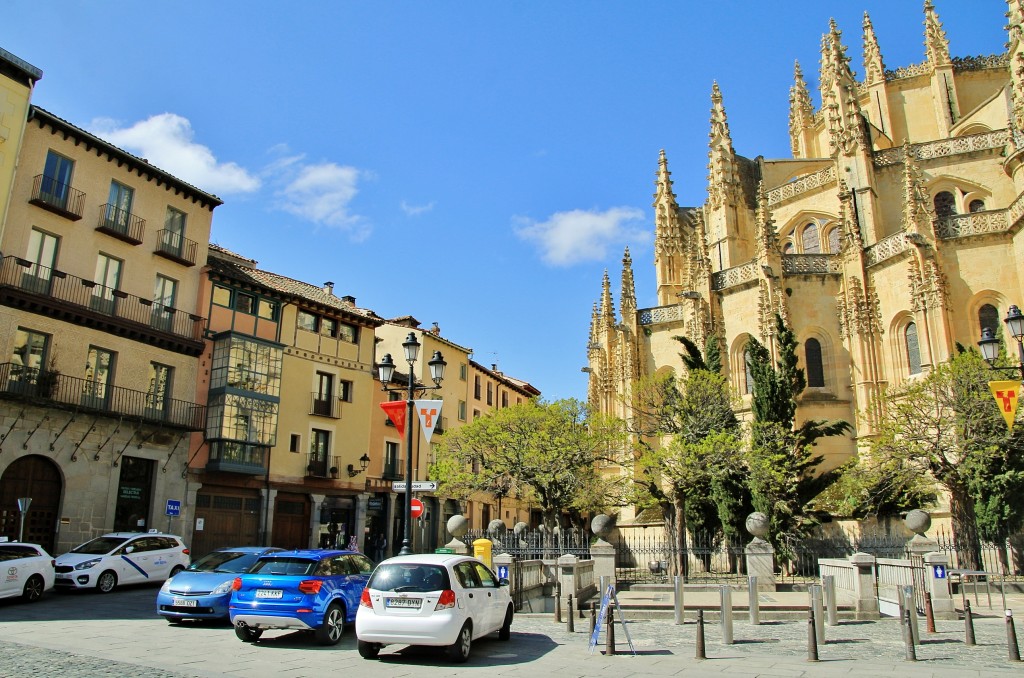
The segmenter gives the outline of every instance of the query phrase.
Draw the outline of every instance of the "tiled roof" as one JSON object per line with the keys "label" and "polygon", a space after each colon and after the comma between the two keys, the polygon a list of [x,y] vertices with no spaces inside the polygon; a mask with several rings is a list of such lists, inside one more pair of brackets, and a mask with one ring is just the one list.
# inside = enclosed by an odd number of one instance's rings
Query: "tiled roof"
{"label": "tiled roof", "polygon": [[384,320],[368,309],[360,309],[333,294],[329,294],[321,287],[259,269],[243,266],[229,260],[211,256],[207,261],[211,270],[227,278],[277,292],[284,296],[304,301],[308,303],[334,309],[343,313],[358,317],[375,326],[383,325]]}
{"label": "tiled roof", "polygon": [[37,106],[32,105],[29,112],[28,121],[37,120],[78,139],[85,142],[87,147],[96,147],[111,156],[127,163],[131,171],[137,171],[140,175],[147,174],[164,182],[170,187],[180,190],[190,197],[206,206],[208,204],[211,209],[224,203],[221,199],[186,182],[151,164],[146,160],[117,147],[112,144]]}

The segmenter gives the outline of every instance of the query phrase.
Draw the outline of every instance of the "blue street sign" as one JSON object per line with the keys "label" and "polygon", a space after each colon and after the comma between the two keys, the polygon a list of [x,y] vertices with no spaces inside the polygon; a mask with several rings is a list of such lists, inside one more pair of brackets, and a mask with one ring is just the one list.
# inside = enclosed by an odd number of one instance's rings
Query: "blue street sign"
{"label": "blue street sign", "polygon": [[166,506],[166,515],[171,516],[179,516],[181,504],[180,500],[176,500],[168,499]]}
{"label": "blue street sign", "polygon": [[942,565],[934,565],[933,567],[934,575],[936,579],[942,579],[946,578],[946,568]]}
{"label": "blue street sign", "polygon": [[497,574],[499,579],[508,579],[508,566],[498,566],[497,570]]}

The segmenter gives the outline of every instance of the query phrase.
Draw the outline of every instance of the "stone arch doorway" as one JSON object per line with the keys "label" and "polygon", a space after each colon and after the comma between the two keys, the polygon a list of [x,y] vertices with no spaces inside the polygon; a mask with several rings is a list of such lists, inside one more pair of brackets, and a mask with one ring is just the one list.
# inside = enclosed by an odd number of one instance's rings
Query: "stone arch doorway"
{"label": "stone arch doorway", "polygon": [[32,497],[32,502],[24,522],[24,540],[41,546],[54,556],[57,526],[63,483],[59,469],[53,461],[41,455],[28,455],[13,462],[0,477],[0,534],[11,540],[18,540],[20,521],[17,501],[18,497]]}

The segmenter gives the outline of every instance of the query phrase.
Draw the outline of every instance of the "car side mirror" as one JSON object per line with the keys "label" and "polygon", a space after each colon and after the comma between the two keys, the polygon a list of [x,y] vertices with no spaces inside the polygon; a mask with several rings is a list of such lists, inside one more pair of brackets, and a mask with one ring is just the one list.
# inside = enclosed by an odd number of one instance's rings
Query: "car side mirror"
{"label": "car side mirror", "polygon": [[125,553],[131,553],[135,550],[135,546],[126,546],[124,550]]}
{"label": "car side mirror", "polygon": [[502,578],[498,580],[499,587],[505,587],[510,586],[510,581],[506,578]]}

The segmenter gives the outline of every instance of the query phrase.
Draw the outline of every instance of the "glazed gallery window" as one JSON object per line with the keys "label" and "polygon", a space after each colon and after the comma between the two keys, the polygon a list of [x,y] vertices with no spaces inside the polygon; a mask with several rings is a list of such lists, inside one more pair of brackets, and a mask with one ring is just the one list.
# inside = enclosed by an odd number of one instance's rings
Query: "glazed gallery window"
{"label": "glazed gallery window", "polygon": [[312,313],[299,310],[297,316],[297,328],[312,332],[316,332],[318,327],[318,316]]}
{"label": "glazed gallery window", "polygon": [[214,346],[211,370],[211,389],[229,387],[275,397],[280,395],[281,367],[283,352],[281,348],[245,338],[234,334],[218,338]]}
{"label": "glazed gallery window", "polygon": [[908,374],[915,375],[921,373],[921,361],[919,348],[918,333],[915,323],[911,322],[905,327],[904,334],[905,349],[907,358]]}
{"label": "glazed gallery window", "polygon": [[29,329],[19,328],[15,334],[11,358],[12,364],[9,381],[26,381],[35,383],[40,370],[45,368],[49,344],[49,336]]}
{"label": "glazed gallery window", "polygon": [[211,399],[207,411],[207,439],[212,440],[225,440],[271,447],[276,444],[276,436],[279,405],[275,402],[233,394],[221,394]]}

